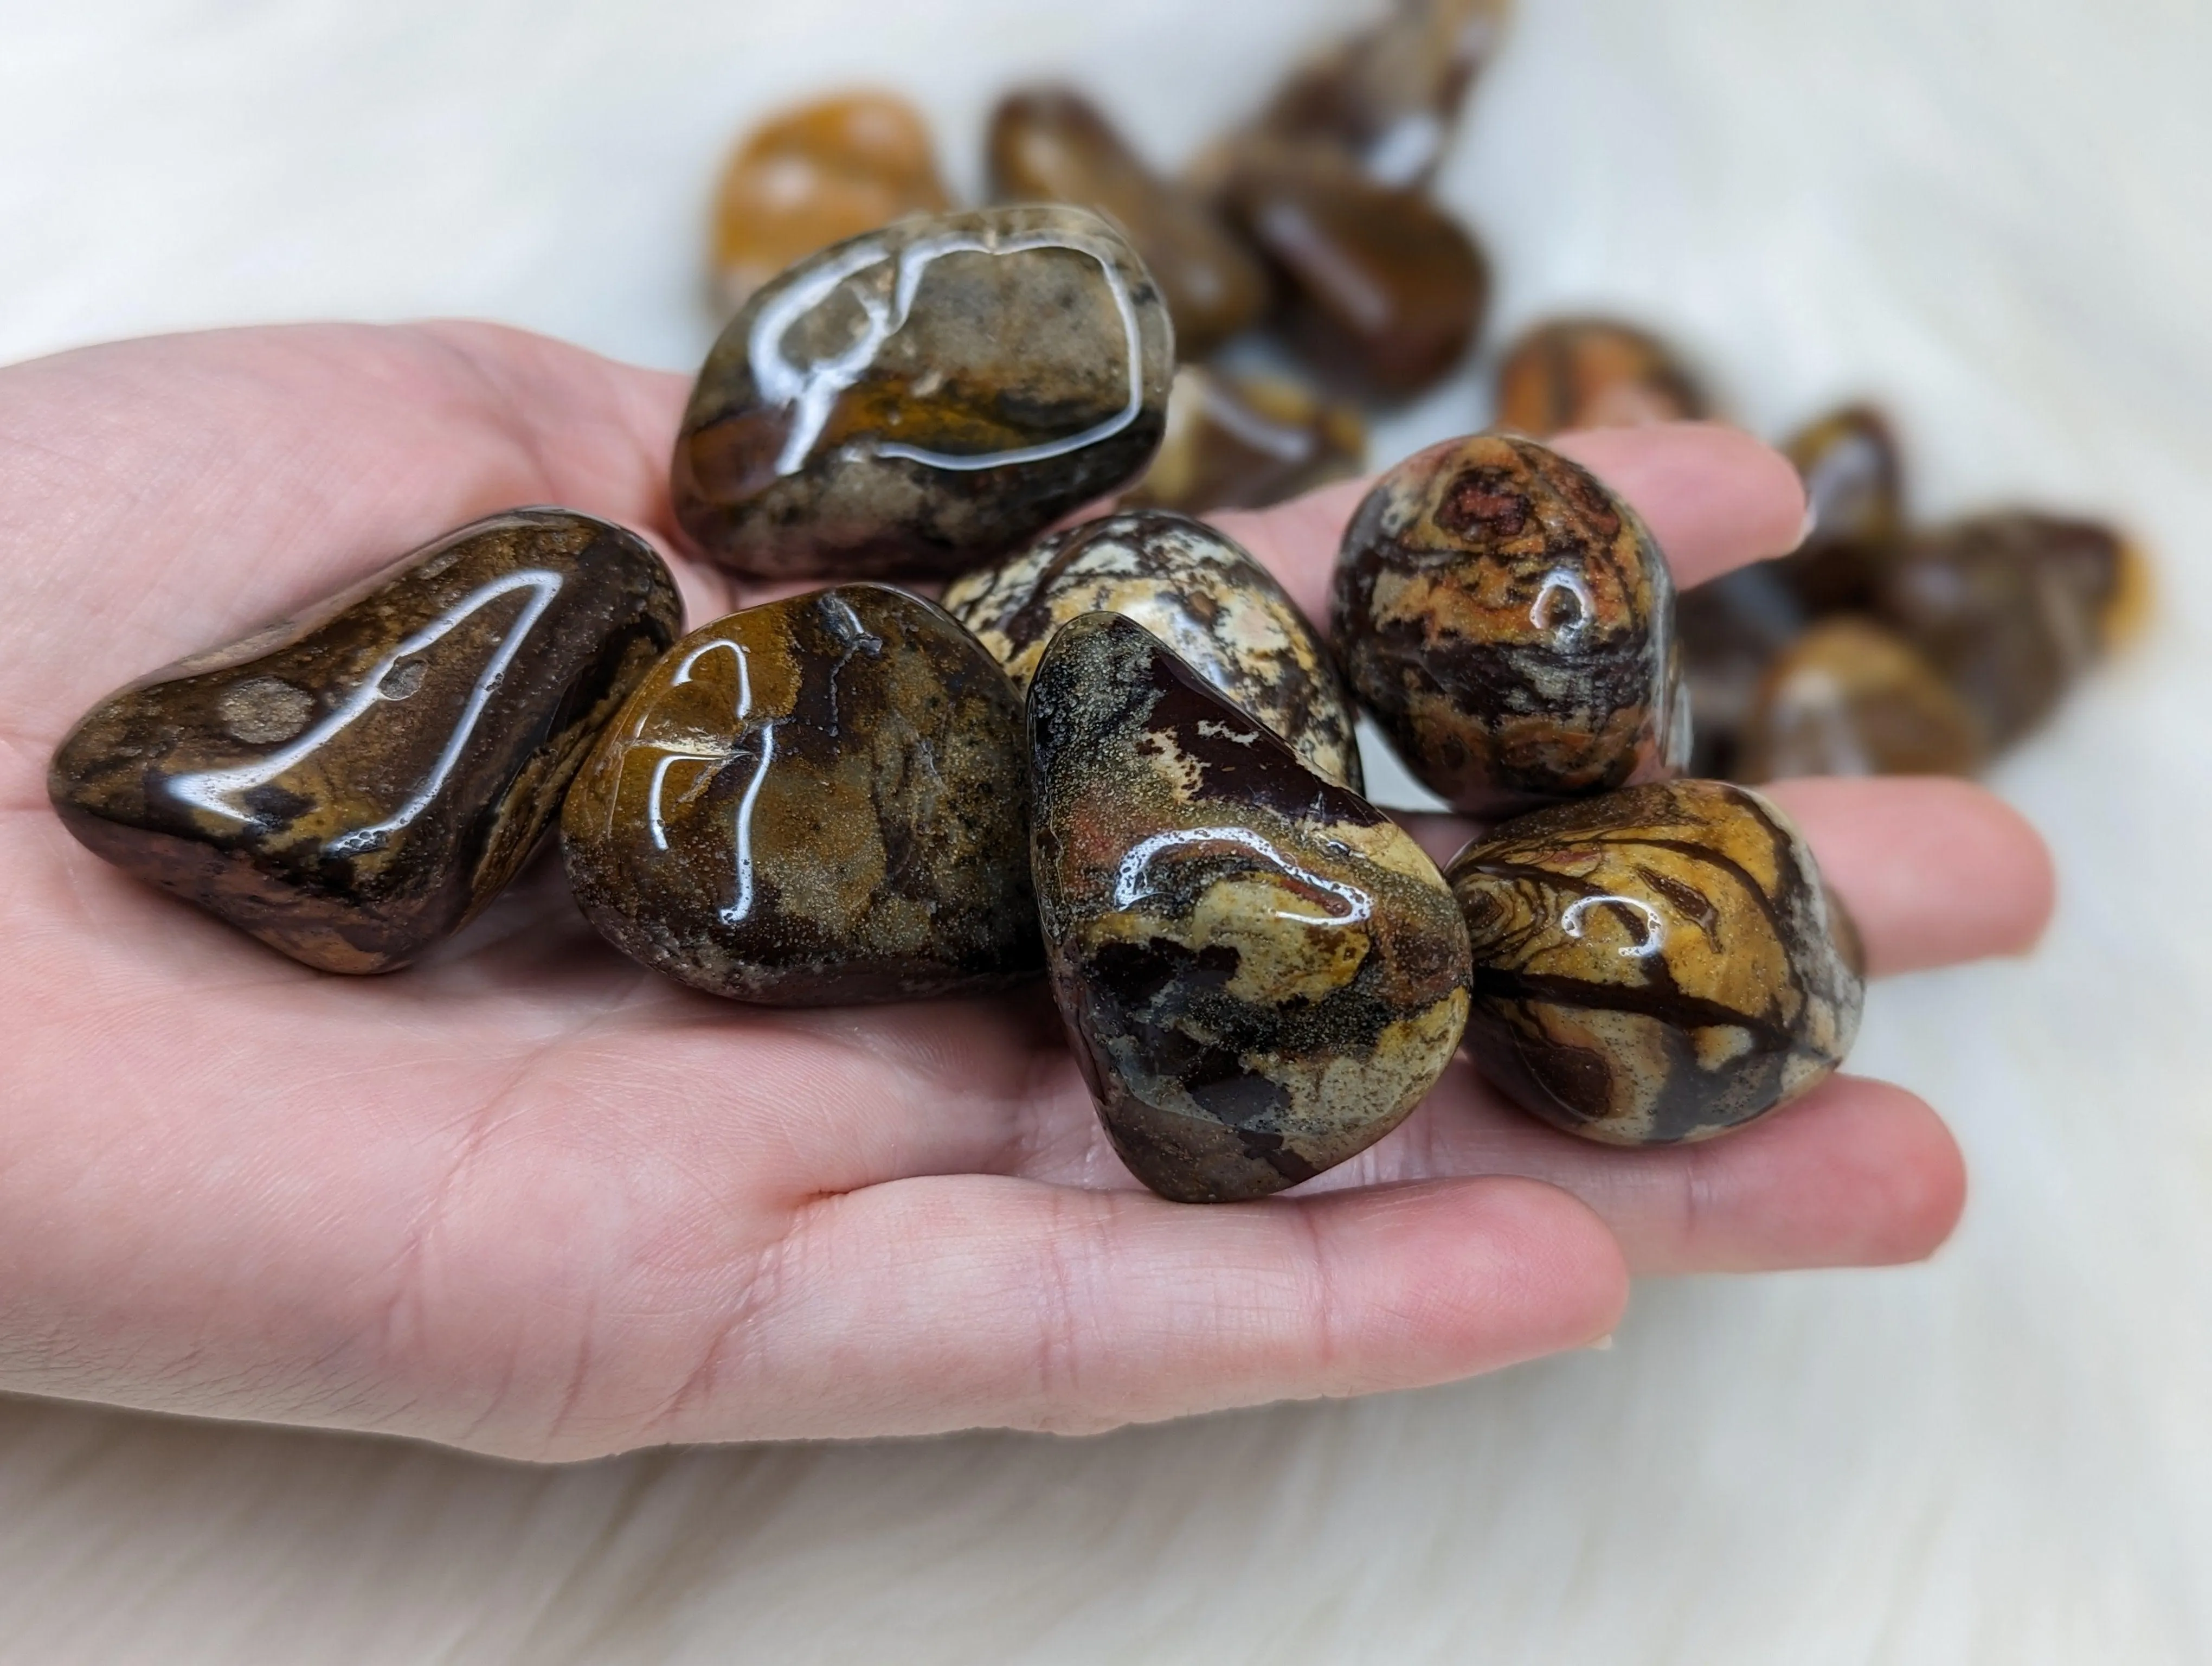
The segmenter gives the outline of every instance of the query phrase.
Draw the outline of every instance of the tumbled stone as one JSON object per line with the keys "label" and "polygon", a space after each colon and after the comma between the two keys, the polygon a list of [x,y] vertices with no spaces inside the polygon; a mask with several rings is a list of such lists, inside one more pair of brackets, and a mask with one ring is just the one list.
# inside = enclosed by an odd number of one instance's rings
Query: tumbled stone
{"label": "tumbled stone", "polygon": [[1315,388],[1282,375],[1232,376],[1205,366],[1186,365],[1178,370],[1171,386],[1163,442],[1145,477],[1121,499],[1122,507],[1176,509],[1194,514],[1214,509],[1266,508],[1363,470],[1366,449],[1365,422],[1356,406],[1324,398]]}
{"label": "tumbled stone", "polygon": [[1404,400],[1428,388],[1452,371],[1477,338],[1491,286],[1486,260],[1469,234],[1438,207],[1417,192],[1376,185],[1329,149],[1249,143],[1237,149],[1219,198],[1232,218],[1275,271],[1279,295],[1278,325],[1321,373],[1370,397],[1386,401]]}
{"label": "tumbled stone", "polygon": [[1980,731],[1976,720],[1918,652],[1894,633],[1862,617],[1845,615],[1815,623],[1768,667],[1744,726],[1736,777],[1749,783],[1803,775],[1971,775],[1984,759]]}
{"label": "tumbled stone", "polygon": [[1675,773],[1689,754],[1688,710],[1680,688],[1672,581],[1662,550],[1631,508],[1577,464],[1530,441],[1492,434],[1444,442],[1417,453],[1382,477],[1346,530],[1332,591],[1332,638],[1354,695],[1378,721],[1413,774],[1459,809],[1495,814],[1545,800],[1591,794]]}
{"label": "tumbled stone", "polygon": [[911,105],[887,93],[863,92],[823,99],[781,112],[753,131],[732,155],[718,189],[713,263],[717,289],[726,309],[733,312],[787,266],[833,243],[878,228],[908,214],[941,211],[948,206],[927,125]]}
{"label": "tumbled stone", "polygon": [[1975,715],[1992,747],[2007,745],[2045,720],[2081,673],[2101,657],[2126,606],[2136,558],[2112,530],[2102,525],[2027,511],[2007,511],[1972,518],[1909,538],[1879,569],[1874,601],[1875,611],[1921,651]]}
{"label": "tumbled stone", "polygon": [[1686,781],[1644,786],[1548,809],[1506,823],[1455,857],[1447,873],[1470,928],[1474,967],[1468,1045],[1484,1076],[1525,1110],[1565,1131],[1614,1145],[1660,1145],[1705,1139],[1738,1127],[1807,1091],[1838,1067],[1856,1034],[1864,991],[1853,933],[1823,885],[1809,848],[1782,812],[1759,794],[1723,782]]}
{"label": "tumbled stone", "polygon": [[[1887,545],[1905,532],[1905,518],[1903,461],[1892,429],[1886,418],[1870,405],[1844,405],[1801,429],[1784,445],[1784,453],[1797,468],[1806,487],[1811,524],[1808,545],[1844,544],[1875,547]],[[1827,598],[1832,605],[1855,605],[1856,595]]]}
{"label": "tumbled stone", "polygon": [[732,570],[764,577],[951,575],[1017,548],[1073,508],[1124,487],[1141,474],[1159,442],[1173,359],[1172,331],[1157,289],[1126,239],[1089,210],[1044,204],[918,218],[835,246],[792,268],[759,291],[720,336],[696,380],[677,444],[671,483],[678,520],[704,552]]}
{"label": "tumbled stone", "polygon": [[402,968],[454,932],[507,884],[552,823],[573,774],[603,725],[678,630],[682,609],[669,573],[648,545],[622,528],[567,510],[527,508],[487,518],[451,532],[346,592],[227,646],[185,658],[106,697],[82,719],[53,755],[48,790],[63,822],[88,848],[126,871],[183,897],[292,958],[327,972],[374,973]]}
{"label": "tumbled stone", "polygon": [[1224,1201],[1262,1196],[1306,1179],[1366,1148],[1403,1119],[1444,1069],[1458,1043],[1466,1010],[1467,938],[1449,891],[1411,837],[1358,796],[1305,769],[1285,744],[1216,691],[1133,619],[1097,612],[1065,624],[1046,649],[1027,699],[1036,807],[1034,865],[1054,990],[1108,1135],[1133,1172],[1158,1194],[1182,1201]]}
{"label": "tumbled stone", "polygon": [[1606,318],[1578,317],[1547,321],[1528,330],[1508,350],[1498,372],[1497,426],[1540,439],[1569,429],[1698,419],[1711,413],[1711,401],[1687,364],[1656,336],[1638,327]]}
{"label": "tumbled stone", "polygon": [[1261,131],[1285,138],[1326,143],[1340,150],[1375,183],[1407,189],[1426,184],[1443,158],[1470,84],[1493,54],[1511,9],[1510,0],[1396,0],[1381,21],[1311,58],[1295,70],[1270,101],[1257,124]]}
{"label": "tumbled stone", "polygon": [[1683,688],[1692,714],[1692,745],[1687,769],[1693,776],[1741,779],[1743,737],[1770,667],[1811,627],[1811,616],[1786,560],[1756,562],[1681,592],[1677,598],[1677,623],[1683,669]]}
{"label": "tumbled stone", "polygon": [[712,994],[776,1006],[861,1004],[990,990],[1036,974],[1042,964],[1028,865],[1026,779],[1018,697],[996,663],[936,605],[888,587],[854,583],[754,607],[693,631],[661,659],[622,708],[576,780],[562,815],[562,843],[570,885],[584,913],[611,942],[641,962]]}
{"label": "tumbled stone", "polygon": [[989,126],[988,155],[992,195],[1001,199],[1062,202],[1097,209],[1127,233],[1159,288],[1174,323],[1177,347],[1183,356],[1195,359],[1257,320],[1268,301],[1267,273],[1199,196],[1154,173],[1137,156],[1097,108],[1070,88],[1041,86],[1018,91],[1000,101]]}
{"label": "tumbled stone", "polygon": [[1188,517],[1161,510],[1116,514],[1070,528],[995,567],[964,575],[947,589],[944,605],[1005,666],[1018,688],[1026,691],[1052,635],[1070,619],[1101,610],[1132,617],[1166,644],[1191,669],[1290,744],[1306,765],[1334,782],[1358,789],[1362,786],[1352,704],[1328,653],[1276,579],[1232,539]]}

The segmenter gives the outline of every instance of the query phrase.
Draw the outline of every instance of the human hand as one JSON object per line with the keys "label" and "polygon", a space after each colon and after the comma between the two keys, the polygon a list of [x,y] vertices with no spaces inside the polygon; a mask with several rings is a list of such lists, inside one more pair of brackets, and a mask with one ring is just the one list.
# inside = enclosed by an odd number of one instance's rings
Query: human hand
{"label": "human hand", "polygon": [[[1460,1060],[1405,1125],[1359,1158],[1283,1198],[1211,1209],[1168,1204],[1138,1188],[1105,1144],[1046,994],[861,1010],[779,1011],[715,1001],[622,959],[584,924],[546,861],[424,964],[376,980],[316,975],[99,861],[70,839],[46,803],[46,757],[80,712],[117,683],[330,593],[456,523],[521,502],[565,503],[678,545],[665,477],[684,383],[490,325],[263,329],[119,344],[0,370],[0,564],[14,599],[0,624],[0,1388],[202,1414],[397,1432],[524,1458],[574,1458],[657,1442],[923,1432],[991,1424],[1078,1431],[1238,1404],[1430,1384],[1601,1337],[1617,1321],[1628,1273],[1884,1262],[1924,1256],[1948,1233],[1963,1196],[1959,1155],[1935,1114],[1899,1088],[1843,1077],[1722,1142],[1644,1152],[1589,1146],[1508,1109]],[[2035,835],[1988,793],[1960,781],[1800,781],[1778,789],[1856,919],[1877,975],[2024,948],[2048,914],[2051,875]],[[1683,428],[1583,434],[1558,442],[1638,505],[1687,584],[1795,542],[1803,502],[1782,460],[1729,430]],[[1354,489],[1335,488],[1276,511],[1218,519],[1280,574],[1314,618]],[[673,560],[693,623],[759,599],[702,564]],[[1465,830],[1427,829],[1439,855]]]}

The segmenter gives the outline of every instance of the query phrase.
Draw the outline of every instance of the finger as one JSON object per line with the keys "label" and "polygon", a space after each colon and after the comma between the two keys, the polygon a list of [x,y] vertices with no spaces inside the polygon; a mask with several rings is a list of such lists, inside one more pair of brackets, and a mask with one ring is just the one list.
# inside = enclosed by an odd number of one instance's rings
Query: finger
{"label": "finger", "polygon": [[[1787,459],[1746,433],[1716,423],[1678,423],[1565,434],[1547,443],[1590,470],[1629,501],[1650,527],[1680,587],[1698,583],[1753,560],[1786,552],[1802,541],[1807,503],[1801,482]],[[1265,511],[1224,512],[1209,518],[1273,571],[1309,618],[1326,626],[1330,579],[1344,527],[1373,483],[1343,481]]]}
{"label": "finger", "polygon": [[[1616,1325],[1627,1291],[1620,1251],[1596,1218],[1563,1192],[1518,1180],[1480,1180],[1208,1208],[1168,1204],[1146,1194],[1092,1192],[1009,1178],[970,1176],[896,1183],[824,1201],[803,1215],[777,1258],[773,1294],[709,1377],[719,1388],[659,1438],[712,1440],[737,1421],[750,1436],[909,1432],[1002,1424],[1073,1432],[1288,1398],[1349,1395],[1449,1381],[1602,1337]],[[772,1385],[783,1427],[762,1428],[758,1413]],[[775,1367],[756,1380],[744,1365],[767,1358]]]}

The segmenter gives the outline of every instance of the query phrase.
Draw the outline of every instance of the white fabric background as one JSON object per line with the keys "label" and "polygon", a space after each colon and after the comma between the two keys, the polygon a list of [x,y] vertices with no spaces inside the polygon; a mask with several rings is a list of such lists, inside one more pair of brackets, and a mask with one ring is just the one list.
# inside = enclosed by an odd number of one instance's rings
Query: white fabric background
{"label": "white fabric background", "polygon": [[[2199,1663],[2212,1659],[2212,1100],[2199,1048],[2212,1016],[2212,906],[2194,859],[2211,818],[2212,618],[2212,8],[2185,0],[1529,0],[1443,182],[1498,254],[1501,327],[1566,303],[1609,303],[1657,321],[1705,355],[1747,421],[1772,430],[1844,392],[1878,392],[1901,413],[1930,511],[2017,496],[2121,514],[2159,556],[2166,588],[2154,633],[1996,777],[2052,835],[2064,880],[2058,925],[2033,960],[1899,982],[1875,993],[1856,1065],[1910,1082],[1952,1115],[1973,1164],[1975,1199],[1955,1243],[1921,1270],[1644,1284],[1615,1347],[1417,1396],[1276,1409],[1076,1442],[994,1436],[895,1445],[660,1453],[558,1472],[505,1468],[404,1446],[0,1402],[0,1663],[1121,1662]],[[0,0],[0,360],[103,337],[220,321],[478,313],[687,368],[709,337],[696,264],[709,176],[730,133],[769,103],[855,79],[902,86],[938,119],[955,178],[971,184],[982,110],[1012,75],[1069,70],[1096,87],[1164,161],[1248,104],[1298,45],[1347,15],[1330,0],[1122,0],[1109,8],[1033,0]],[[1480,420],[1472,375],[1391,426],[1378,456]]]}

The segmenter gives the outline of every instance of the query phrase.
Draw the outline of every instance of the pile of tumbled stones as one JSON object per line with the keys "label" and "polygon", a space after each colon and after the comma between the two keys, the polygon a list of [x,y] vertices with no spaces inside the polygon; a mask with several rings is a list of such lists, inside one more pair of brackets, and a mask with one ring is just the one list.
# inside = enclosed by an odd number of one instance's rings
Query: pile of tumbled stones
{"label": "pile of tumbled stones", "polygon": [[[160,671],[100,702],[58,749],[49,781],[58,812],[86,846],[314,968],[356,974],[401,968],[451,935],[510,880],[557,818],[568,882],[586,916],[623,953],[702,991],[753,1004],[833,1006],[990,994],[1046,974],[1109,1134],[1133,1173],[1166,1197],[1209,1202],[1262,1196],[1343,1162],[1406,1117],[1462,1045],[1506,1096],[1569,1131],[1626,1145],[1689,1140],[1736,1128],[1823,1079],[1851,1043],[1863,994],[1856,947],[1803,842],[1773,806],[1738,786],[1677,778],[1691,745],[1666,559],[1631,508],[1578,465],[1528,439],[1490,435],[1433,446],[1383,475],[1345,532],[1326,644],[1268,572],[1204,522],[1154,508],[1060,525],[1144,474],[1164,430],[1174,334],[1162,289],[1122,234],[1085,209],[1033,204],[913,217],[805,258],[751,295],[704,363],[675,447],[672,502],[697,552],[746,577],[829,583],[680,633],[678,593],[659,556],[633,533],[567,509],[520,508],[463,527],[300,617]],[[1410,836],[1363,798],[1355,708],[1371,713],[1419,777],[1461,811],[1501,821],[1440,872]],[[940,605],[884,580],[951,580]]]}
{"label": "pile of tumbled stones", "polygon": [[[1510,0],[1392,0],[1375,23],[1300,63],[1251,117],[1171,179],[1149,168],[1094,103],[1061,85],[1018,88],[1000,101],[988,127],[986,179],[994,199],[1088,205],[1124,231],[1160,284],[1184,362],[1171,387],[1165,441],[1124,505],[1208,511],[1270,504],[1362,467],[1367,407],[1424,392],[1454,371],[1481,338],[1489,265],[1473,234],[1427,193],[1474,83],[1503,40]],[[1805,475],[1819,520],[1805,550],[1686,595],[1680,623],[1702,775],[1752,782],[1802,775],[1972,773],[2038,724],[2144,609],[2144,569],[2106,526],[2014,508],[1931,528],[1908,526],[1893,427],[1871,408],[1852,404],[1815,421],[1786,443]],[[923,118],[902,99],[873,91],[821,99],[776,115],[747,135],[729,160],[718,193],[711,267],[721,303],[734,309],[778,271],[831,242],[951,204]],[[1493,410],[1498,427],[1540,439],[1565,429],[1711,416],[1719,406],[1681,356],[1640,328],[1586,316],[1539,322],[1502,354]]]}

